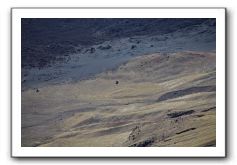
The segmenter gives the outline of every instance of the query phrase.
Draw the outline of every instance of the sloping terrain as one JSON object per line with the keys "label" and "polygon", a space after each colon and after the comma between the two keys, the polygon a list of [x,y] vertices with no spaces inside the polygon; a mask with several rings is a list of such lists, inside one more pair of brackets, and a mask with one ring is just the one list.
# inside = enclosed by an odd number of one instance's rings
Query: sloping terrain
{"label": "sloping terrain", "polygon": [[147,146],[179,146],[183,147],[190,146],[215,146],[216,134],[216,72],[215,53],[209,52],[186,51],[177,53],[149,53],[146,55],[130,58],[119,64],[117,68],[107,69],[97,73],[89,79],[58,84],[48,84],[41,86],[36,89],[28,88],[22,91],[22,146],[128,146],[134,147]]}
{"label": "sloping terrain", "polygon": [[[210,28],[201,30],[199,35],[207,39],[206,35],[215,32],[215,19],[207,19],[203,18],[199,19],[189,18],[180,19],[172,18],[168,19],[148,18],[147,19],[141,18],[116,18],[112,19],[94,18],[78,18],[55,19],[53,18],[24,18],[22,21],[22,67],[27,68],[41,68],[46,66],[50,66],[56,61],[67,59],[67,56],[73,53],[80,53],[94,45],[100,44],[106,41],[118,40],[124,38],[128,38],[136,36],[147,36],[145,35],[153,36],[171,34],[181,30],[181,31],[185,29],[185,34],[192,38],[194,37],[188,33],[192,30],[195,34],[195,29],[199,27],[207,26]],[[166,40],[166,35],[157,40]]]}
{"label": "sloping terrain", "polygon": [[[25,38],[22,42],[22,89],[36,88],[51,84],[61,84],[69,82],[76,82],[80,80],[84,80],[92,77],[97,74],[105,71],[114,69],[133,58],[139,56],[156,53],[168,54],[183,51],[211,51],[215,50],[215,43],[216,31],[214,19],[186,19],[171,19],[165,20],[161,19],[147,20],[139,19],[125,20],[127,19],[112,20],[112,24],[107,26],[108,20],[101,22],[101,20],[93,21],[83,20],[89,23],[83,26],[73,21],[67,24],[56,24],[50,20],[40,20],[46,24],[44,27],[37,26],[43,24],[35,20],[31,28],[23,24],[24,29],[22,34]],[[69,46],[64,42],[68,40],[73,41],[70,37],[76,37],[80,40],[90,40],[94,37],[96,40],[86,45],[84,45],[79,41]],[[95,21],[99,24],[91,29],[86,29],[92,32],[83,31],[88,37],[81,37],[80,35],[85,27],[90,25]],[[101,26],[96,32],[100,32],[104,35],[95,37],[95,33],[92,29],[100,25]],[[119,33],[113,33],[109,31],[116,27],[120,29]],[[132,28],[133,23],[141,25]],[[147,30],[142,30],[147,26]],[[130,24],[123,23],[127,21]],[[53,39],[49,38],[53,35]],[[79,32],[75,33],[77,29]],[[49,26],[47,22],[52,26]],[[47,30],[43,30],[45,27]],[[43,40],[41,37],[45,37]]]}

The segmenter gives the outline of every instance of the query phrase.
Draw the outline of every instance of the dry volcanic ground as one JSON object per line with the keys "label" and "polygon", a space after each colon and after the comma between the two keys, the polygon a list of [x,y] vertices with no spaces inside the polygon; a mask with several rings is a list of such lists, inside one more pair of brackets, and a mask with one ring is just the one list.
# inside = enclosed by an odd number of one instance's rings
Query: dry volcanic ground
{"label": "dry volcanic ground", "polygon": [[216,56],[214,52],[203,52],[188,51],[184,52],[163,54],[155,53],[135,57],[124,63],[115,69],[105,71],[96,75],[92,78],[75,82],[59,84],[50,84],[34,89],[29,89],[22,91],[22,146],[55,147],[129,147],[183,147],[212,146],[216,146],[216,64],[215,62]]}

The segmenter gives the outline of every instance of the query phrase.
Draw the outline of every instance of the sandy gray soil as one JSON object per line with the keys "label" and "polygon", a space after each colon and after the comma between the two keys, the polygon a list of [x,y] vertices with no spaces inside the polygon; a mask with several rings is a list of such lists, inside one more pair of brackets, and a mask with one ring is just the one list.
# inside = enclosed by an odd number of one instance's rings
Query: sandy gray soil
{"label": "sandy gray soil", "polygon": [[77,81],[66,82],[58,84],[49,83],[36,88],[38,89],[27,88],[22,91],[22,146],[128,146],[179,146],[183,147],[192,146],[215,146],[216,136],[216,72],[215,53],[208,51],[181,51],[178,53],[149,53],[145,55],[131,58],[114,69],[108,69],[95,75],[89,79]]}

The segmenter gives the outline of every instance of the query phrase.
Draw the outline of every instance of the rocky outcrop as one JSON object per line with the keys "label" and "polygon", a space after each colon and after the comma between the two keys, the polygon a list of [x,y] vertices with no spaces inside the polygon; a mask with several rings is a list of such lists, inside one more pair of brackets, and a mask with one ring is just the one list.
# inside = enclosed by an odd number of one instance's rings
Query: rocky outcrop
{"label": "rocky outcrop", "polygon": [[132,129],[132,131],[129,136],[128,139],[130,141],[134,141],[141,132],[140,128],[141,127],[137,126],[136,127]]}
{"label": "rocky outcrop", "polygon": [[130,147],[146,147],[150,146],[155,142],[155,138],[154,137],[150,137],[152,138],[149,138],[145,140],[135,143],[129,146]]}

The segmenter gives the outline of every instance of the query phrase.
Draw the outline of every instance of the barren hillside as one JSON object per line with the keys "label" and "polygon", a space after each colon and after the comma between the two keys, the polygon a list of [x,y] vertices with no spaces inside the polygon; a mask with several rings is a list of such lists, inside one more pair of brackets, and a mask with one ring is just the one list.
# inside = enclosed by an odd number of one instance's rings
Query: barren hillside
{"label": "barren hillside", "polygon": [[215,53],[212,52],[182,51],[178,53],[150,53],[140,56],[131,58],[119,64],[118,67],[105,70],[88,79],[84,80],[58,84],[48,84],[35,89],[30,88],[22,91],[22,146],[114,146],[180,146],[184,147],[189,146],[215,146],[216,134],[216,90]]}

